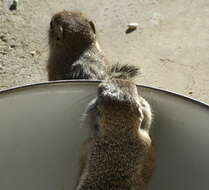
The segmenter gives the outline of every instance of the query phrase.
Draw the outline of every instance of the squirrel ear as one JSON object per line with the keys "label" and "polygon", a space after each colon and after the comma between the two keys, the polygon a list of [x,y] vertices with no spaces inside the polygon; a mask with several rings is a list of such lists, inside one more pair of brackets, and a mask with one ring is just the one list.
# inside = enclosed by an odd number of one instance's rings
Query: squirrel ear
{"label": "squirrel ear", "polygon": [[89,21],[89,23],[94,33],[96,34],[96,31],[94,23],[91,21]]}
{"label": "squirrel ear", "polygon": [[50,29],[53,29],[53,21],[50,21]]}
{"label": "squirrel ear", "polygon": [[63,39],[63,30],[62,26],[58,26],[57,31],[57,40],[59,40]]}

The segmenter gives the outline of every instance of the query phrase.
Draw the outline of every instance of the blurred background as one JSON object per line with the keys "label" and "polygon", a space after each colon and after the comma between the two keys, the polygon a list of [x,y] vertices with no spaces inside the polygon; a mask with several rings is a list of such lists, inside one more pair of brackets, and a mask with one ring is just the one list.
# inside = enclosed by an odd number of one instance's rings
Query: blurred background
{"label": "blurred background", "polygon": [[[10,4],[9,0],[0,0],[0,90],[6,89],[11,87],[45,81],[47,80],[46,66],[48,54],[48,50],[47,33],[50,20],[53,14],[59,11],[66,10],[78,10],[82,11],[91,18],[95,23],[99,40],[102,48],[106,56],[110,63],[125,63],[137,65],[141,67],[141,74],[137,79],[137,84],[142,84],[173,91],[209,103],[209,0],[177,0],[173,1],[163,0],[107,0],[103,1],[99,0],[28,0],[19,0],[16,9],[12,10],[8,9]],[[131,22],[135,22],[139,24],[137,30],[126,35],[127,24]]]}

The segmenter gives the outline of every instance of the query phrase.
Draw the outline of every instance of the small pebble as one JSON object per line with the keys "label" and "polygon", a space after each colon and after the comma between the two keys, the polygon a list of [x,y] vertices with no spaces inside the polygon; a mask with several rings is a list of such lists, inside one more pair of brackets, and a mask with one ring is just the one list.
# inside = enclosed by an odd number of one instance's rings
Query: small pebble
{"label": "small pebble", "polygon": [[37,55],[36,54],[36,51],[32,51],[29,53],[33,56]]}
{"label": "small pebble", "polygon": [[133,30],[137,29],[138,25],[138,23],[129,23],[128,26],[129,29]]}
{"label": "small pebble", "polygon": [[10,0],[9,3],[9,8],[12,12],[12,10],[16,10],[17,8],[18,0]]}
{"label": "small pebble", "polygon": [[40,55],[40,51],[36,50],[35,51],[31,51],[30,54],[33,55],[31,56]]}
{"label": "small pebble", "polygon": [[17,45],[14,44],[10,45],[10,48],[16,48],[16,46]]}
{"label": "small pebble", "polygon": [[5,55],[8,53],[4,51],[0,51],[0,54]]}
{"label": "small pebble", "polygon": [[8,42],[8,41],[5,35],[1,34],[3,35],[0,35],[0,40],[2,40],[4,42]]}

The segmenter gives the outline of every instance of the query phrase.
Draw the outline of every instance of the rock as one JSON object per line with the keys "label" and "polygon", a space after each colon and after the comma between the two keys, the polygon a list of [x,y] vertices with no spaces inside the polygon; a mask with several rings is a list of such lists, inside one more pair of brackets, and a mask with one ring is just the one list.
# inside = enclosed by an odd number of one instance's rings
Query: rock
{"label": "rock", "polygon": [[129,23],[128,25],[128,29],[135,30],[137,29],[138,25],[138,23]]}

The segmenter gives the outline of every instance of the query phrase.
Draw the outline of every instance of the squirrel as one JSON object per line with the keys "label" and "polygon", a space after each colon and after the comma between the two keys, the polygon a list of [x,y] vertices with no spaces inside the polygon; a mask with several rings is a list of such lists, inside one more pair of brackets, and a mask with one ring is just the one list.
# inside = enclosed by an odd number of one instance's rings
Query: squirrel
{"label": "squirrel", "polygon": [[90,128],[92,132],[90,136],[82,146],[80,158],[80,175],[76,190],[136,190],[146,190],[155,168],[155,159],[153,142],[150,136],[150,129],[152,121],[152,115],[151,108],[148,102],[139,95],[135,84],[128,80],[114,79],[102,81],[98,88],[97,97],[88,105],[84,115],[84,124]]}
{"label": "squirrel", "polygon": [[103,52],[101,49],[97,39],[96,32],[95,24],[82,13],[77,11],[62,11],[55,14],[50,21],[50,25],[48,34],[49,52],[49,57],[47,66],[48,76],[48,81],[59,80],[82,79],[103,80],[109,78],[113,78],[130,79],[138,75],[139,71],[138,67],[132,65],[122,64],[124,65],[118,64],[110,65],[105,57]]}

